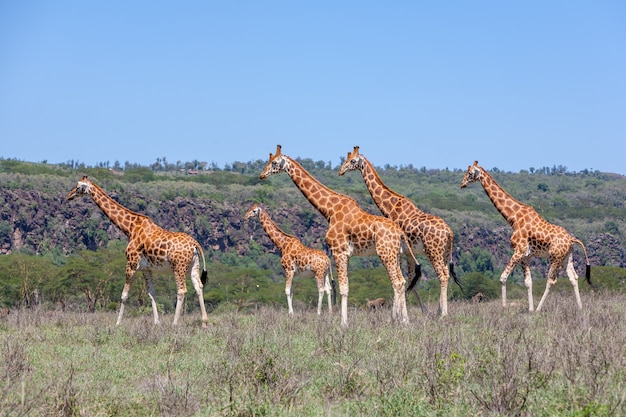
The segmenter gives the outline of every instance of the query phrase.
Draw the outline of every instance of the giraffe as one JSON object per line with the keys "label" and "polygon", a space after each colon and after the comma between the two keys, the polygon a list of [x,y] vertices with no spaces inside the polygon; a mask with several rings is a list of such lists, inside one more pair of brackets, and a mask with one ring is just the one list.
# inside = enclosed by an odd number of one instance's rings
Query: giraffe
{"label": "giraffe", "polygon": [[[451,274],[458,286],[461,286],[453,269],[452,256],[454,235],[451,229],[442,218],[419,210],[408,198],[393,191],[385,185],[372,164],[364,155],[359,153],[359,147],[355,146],[352,152],[348,152],[347,157],[339,171],[340,176],[349,171],[357,170],[361,172],[367,187],[376,205],[384,215],[394,221],[403,229],[411,244],[414,253],[424,253],[433,267],[439,279],[441,287],[439,305],[439,315],[444,316],[448,315],[447,302],[447,292],[448,282]],[[426,312],[425,306],[414,287],[421,275],[420,266],[411,257],[407,255],[408,276],[414,278],[406,291],[413,289],[423,312]],[[448,258],[448,266],[445,265]]]}
{"label": "giraffe", "polygon": [[[118,203],[108,195],[97,185],[83,176],[66,198],[72,201],[75,197],[86,195],[90,196],[103,213],[130,239],[125,253],[127,259],[125,284],[122,292],[120,308],[116,324],[120,324],[123,316],[125,304],[129,294],[129,290],[137,271],[141,269],[148,286],[148,291],[152,306],[154,323],[159,325],[159,320],[152,278],[152,271],[169,268],[173,271],[177,287],[177,300],[173,324],[177,325],[182,309],[187,291],[186,282],[186,273],[191,270],[191,280],[198,296],[202,317],[202,326],[206,327],[208,319],[204,303],[203,288],[207,278],[206,265],[203,251],[199,243],[190,236],[181,232],[170,232],[156,225],[149,217],[132,211]],[[201,277],[199,270],[199,256],[201,256],[204,265]]]}
{"label": "giraffe", "polygon": [[321,314],[324,295],[326,292],[328,300],[328,312],[332,313],[331,293],[328,272],[332,273],[330,259],[323,251],[307,247],[296,237],[288,234],[281,230],[272,220],[268,213],[255,203],[244,216],[244,220],[248,220],[254,217],[258,217],[261,225],[268,236],[281,252],[281,264],[285,272],[286,282],[285,291],[290,315],[294,315],[292,304],[293,297],[292,282],[294,275],[298,275],[313,272],[317,282],[318,292],[318,300],[317,315]]}
{"label": "giraffe", "polygon": [[378,255],[386,269],[394,291],[394,299],[392,311],[392,319],[404,323],[408,323],[405,290],[406,282],[400,267],[400,257],[404,245],[411,251],[407,238],[402,230],[396,223],[384,217],[370,214],[361,209],[353,198],[331,190],[317,180],[296,161],[282,153],[281,146],[277,144],[276,155],[270,154],[269,161],[260,175],[260,180],[285,171],[307,199],[329,222],[326,238],[336,264],[341,298],[341,324],[347,327],[348,275],[349,258],[353,256],[363,256]]}
{"label": "giraffe", "polygon": [[506,280],[516,266],[521,263],[524,274],[524,280],[528,293],[528,308],[531,313],[534,309],[532,291],[532,281],[529,262],[532,257],[549,258],[549,267],[546,288],[536,310],[540,311],[552,286],[557,282],[559,269],[563,266],[573,288],[578,308],[583,309],[578,286],[578,276],[573,264],[572,253],[572,244],[578,244],[582,247],[586,260],[586,280],[591,286],[590,266],[585,246],[581,241],[567,232],[563,227],[549,223],[538,214],[534,208],[515,199],[498,184],[488,172],[475,161],[468,169],[461,183],[462,189],[474,182],[479,181],[496,208],[512,227],[513,232],[510,240],[514,253],[501,275],[502,306],[506,306]]}

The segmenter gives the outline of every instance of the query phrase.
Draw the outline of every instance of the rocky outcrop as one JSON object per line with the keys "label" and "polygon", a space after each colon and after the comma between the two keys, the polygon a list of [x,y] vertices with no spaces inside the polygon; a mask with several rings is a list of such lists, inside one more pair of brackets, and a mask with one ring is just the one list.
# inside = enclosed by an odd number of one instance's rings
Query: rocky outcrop
{"label": "rocky outcrop", "polygon": [[[64,255],[83,249],[95,250],[106,245],[112,240],[126,240],[125,236],[119,231],[91,200],[86,198],[67,202],[64,195],[28,189],[14,189],[0,188],[0,254],[8,254],[17,251],[41,254],[53,252]],[[203,247],[215,252],[233,252],[240,256],[245,256],[250,252],[248,243],[251,238],[269,251],[274,251],[275,247],[257,223],[245,223],[241,218],[249,206],[235,202],[217,202],[201,198],[196,199],[180,197],[162,201],[152,200],[144,196],[134,196],[126,203],[132,209],[150,216],[157,224],[166,229],[186,232],[198,240]],[[477,246],[493,255],[495,267],[502,268],[511,257],[510,239],[511,227],[498,222],[490,226],[463,225],[460,230],[455,231],[455,257]],[[272,219],[287,232],[296,235],[307,245],[318,248],[325,248],[324,239],[327,228],[327,221],[310,206],[289,206],[285,204],[271,210]],[[608,265],[626,267],[626,254],[619,238],[609,233],[602,232],[584,238],[592,265]],[[532,267],[541,267],[540,261]],[[582,253],[576,252],[576,260]]]}

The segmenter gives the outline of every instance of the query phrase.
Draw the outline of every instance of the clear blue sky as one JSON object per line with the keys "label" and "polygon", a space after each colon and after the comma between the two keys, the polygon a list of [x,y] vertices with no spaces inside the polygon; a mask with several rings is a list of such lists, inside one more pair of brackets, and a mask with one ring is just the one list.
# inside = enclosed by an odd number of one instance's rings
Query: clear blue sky
{"label": "clear blue sky", "polygon": [[52,1],[0,0],[0,157],[54,163],[75,160],[91,165],[101,162],[132,162],[148,165],[165,156],[169,162],[198,160],[223,166],[236,161],[266,160],[279,142],[287,155],[331,162],[335,167],[355,144],[376,166],[412,164],[416,167],[464,169],[477,158],[482,166],[510,171],[559,165],[574,171],[589,169],[626,174],[626,3],[622,1],[291,1]]}

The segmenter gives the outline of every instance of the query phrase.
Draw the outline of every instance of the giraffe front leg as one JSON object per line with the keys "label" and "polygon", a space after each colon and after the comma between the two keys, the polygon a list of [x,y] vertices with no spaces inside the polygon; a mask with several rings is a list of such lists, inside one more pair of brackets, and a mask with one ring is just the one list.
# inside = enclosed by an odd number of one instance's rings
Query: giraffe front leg
{"label": "giraffe front leg", "polygon": [[125,303],[128,298],[130,287],[133,281],[136,272],[138,267],[138,260],[131,258],[127,255],[128,259],[126,267],[126,278],[121,297],[120,307],[117,320],[116,325],[120,324],[123,316],[125,307]]}
{"label": "giraffe front leg", "polygon": [[289,270],[285,269],[286,276],[286,280],[285,293],[287,298],[288,308],[289,315],[293,316],[294,314],[292,303],[293,297],[292,283],[294,274],[294,270]]}
{"label": "giraffe front leg", "polygon": [[502,301],[502,306],[506,308],[506,300],[507,302],[506,293],[506,282],[509,276],[515,267],[519,263],[522,258],[522,255],[518,255],[517,250],[505,268],[500,278],[501,285]]}
{"label": "giraffe front leg", "polygon": [[151,303],[153,313],[154,323],[156,325],[160,324],[159,319],[157,304],[155,300],[155,293],[152,278],[152,271],[147,269],[143,271],[144,278],[146,281],[148,288],[148,292]]}
{"label": "giraffe front leg", "polygon": [[348,324],[347,316],[348,298],[349,289],[348,280],[348,258],[347,254],[334,254],[333,256],[335,260],[337,271],[338,280],[341,299],[341,323],[345,328]]}
{"label": "giraffe front leg", "polygon": [[534,310],[534,305],[532,289],[532,282],[531,271],[529,266],[528,259],[521,260],[521,265],[523,270],[524,276],[524,283],[528,293],[528,310],[531,314]]}

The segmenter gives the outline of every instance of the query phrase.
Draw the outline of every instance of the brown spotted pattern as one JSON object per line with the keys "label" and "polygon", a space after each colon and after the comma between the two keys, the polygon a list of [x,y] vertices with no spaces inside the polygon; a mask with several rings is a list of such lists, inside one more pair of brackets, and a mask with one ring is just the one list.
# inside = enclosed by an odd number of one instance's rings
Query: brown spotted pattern
{"label": "brown spotted pattern", "polygon": [[331,260],[323,251],[307,247],[296,237],[288,234],[281,230],[272,220],[268,213],[255,203],[244,216],[244,221],[255,217],[259,218],[260,223],[268,236],[281,252],[281,264],[285,272],[286,282],[285,292],[287,297],[289,314],[293,315],[293,309],[292,302],[293,298],[292,281],[295,276],[309,271],[313,273],[317,283],[318,291],[318,304],[317,313],[321,314],[324,293],[327,293],[328,312],[332,314],[332,309],[329,276],[331,269]]}
{"label": "brown spotted pattern", "polygon": [[408,322],[405,292],[406,281],[400,268],[400,260],[402,245],[406,243],[408,250],[411,250],[403,230],[393,221],[384,217],[370,214],[361,209],[354,199],[331,190],[322,184],[292,158],[282,154],[280,145],[278,144],[275,155],[270,154],[269,161],[260,175],[261,180],[281,172],[286,172],[307,199],[329,222],[326,241],[331,250],[338,272],[338,281],[341,295],[342,325],[347,326],[348,275],[348,263],[351,256],[368,256],[377,254],[387,270],[394,292],[394,300],[391,318],[404,323]]}
{"label": "brown spotted pattern", "polygon": [[[77,196],[88,195],[111,221],[130,239],[126,251],[126,279],[122,294],[117,324],[120,324],[131,285],[138,270],[142,271],[148,285],[148,290],[152,305],[155,325],[159,323],[152,279],[152,270],[170,268],[174,275],[177,287],[177,298],[176,311],[173,324],[177,324],[181,313],[187,291],[186,284],[186,275],[191,270],[191,279],[199,299],[202,315],[203,327],[208,322],[203,295],[203,282],[206,278],[206,264],[201,246],[190,236],[181,232],[170,232],[156,225],[149,217],[129,210],[111,198],[97,185],[84,176],[67,196],[67,200],[72,200]],[[201,278],[199,270],[199,254],[205,267]]]}
{"label": "brown spotted pattern", "polygon": [[470,184],[477,181],[481,183],[484,190],[496,208],[513,228],[513,232],[510,241],[514,252],[511,259],[505,268],[500,278],[502,286],[502,305],[506,307],[506,280],[516,266],[520,264],[524,273],[524,281],[528,291],[529,312],[533,312],[532,282],[529,262],[532,257],[549,258],[549,266],[546,289],[537,307],[537,312],[541,309],[550,289],[557,281],[559,270],[563,267],[573,287],[577,305],[580,310],[582,306],[578,286],[578,276],[573,265],[572,254],[572,244],[579,244],[582,248],[586,259],[587,269],[587,281],[591,284],[589,272],[589,263],[585,246],[581,241],[570,234],[563,227],[549,223],[544,219],[530,206],[520,202],[514,198],[501,187],[486,170],[475,161],[468,169],[461,183],[461,188],[465,188]]}
{"label": "brown spotted pattern", "polygon": [[[447,315],[447,290],[450,274],[447,264],[451,259],[454,237],[452,230],[444,220],[437,216],[420,211],[414,203],[406,197],[395,192],[385,185],[370,161],[366,159],[364,155],[359,153],[359,147],[355,146],[352,152],[348,152],[347,157],[339,171],[339,175],[343,175],[349,171],[360,171],[373,200],[384,215],[397,223],[404,231],[412,245],[414,253],[422,253],[426,256],[433,267],[439,279],[441,288],[439,306],[439,313],[443,316]],[[408,276],[415,277],[416,263],[411,256],[407,256]],[[419,294],[415,291],[419,303],[423,306]]]}

